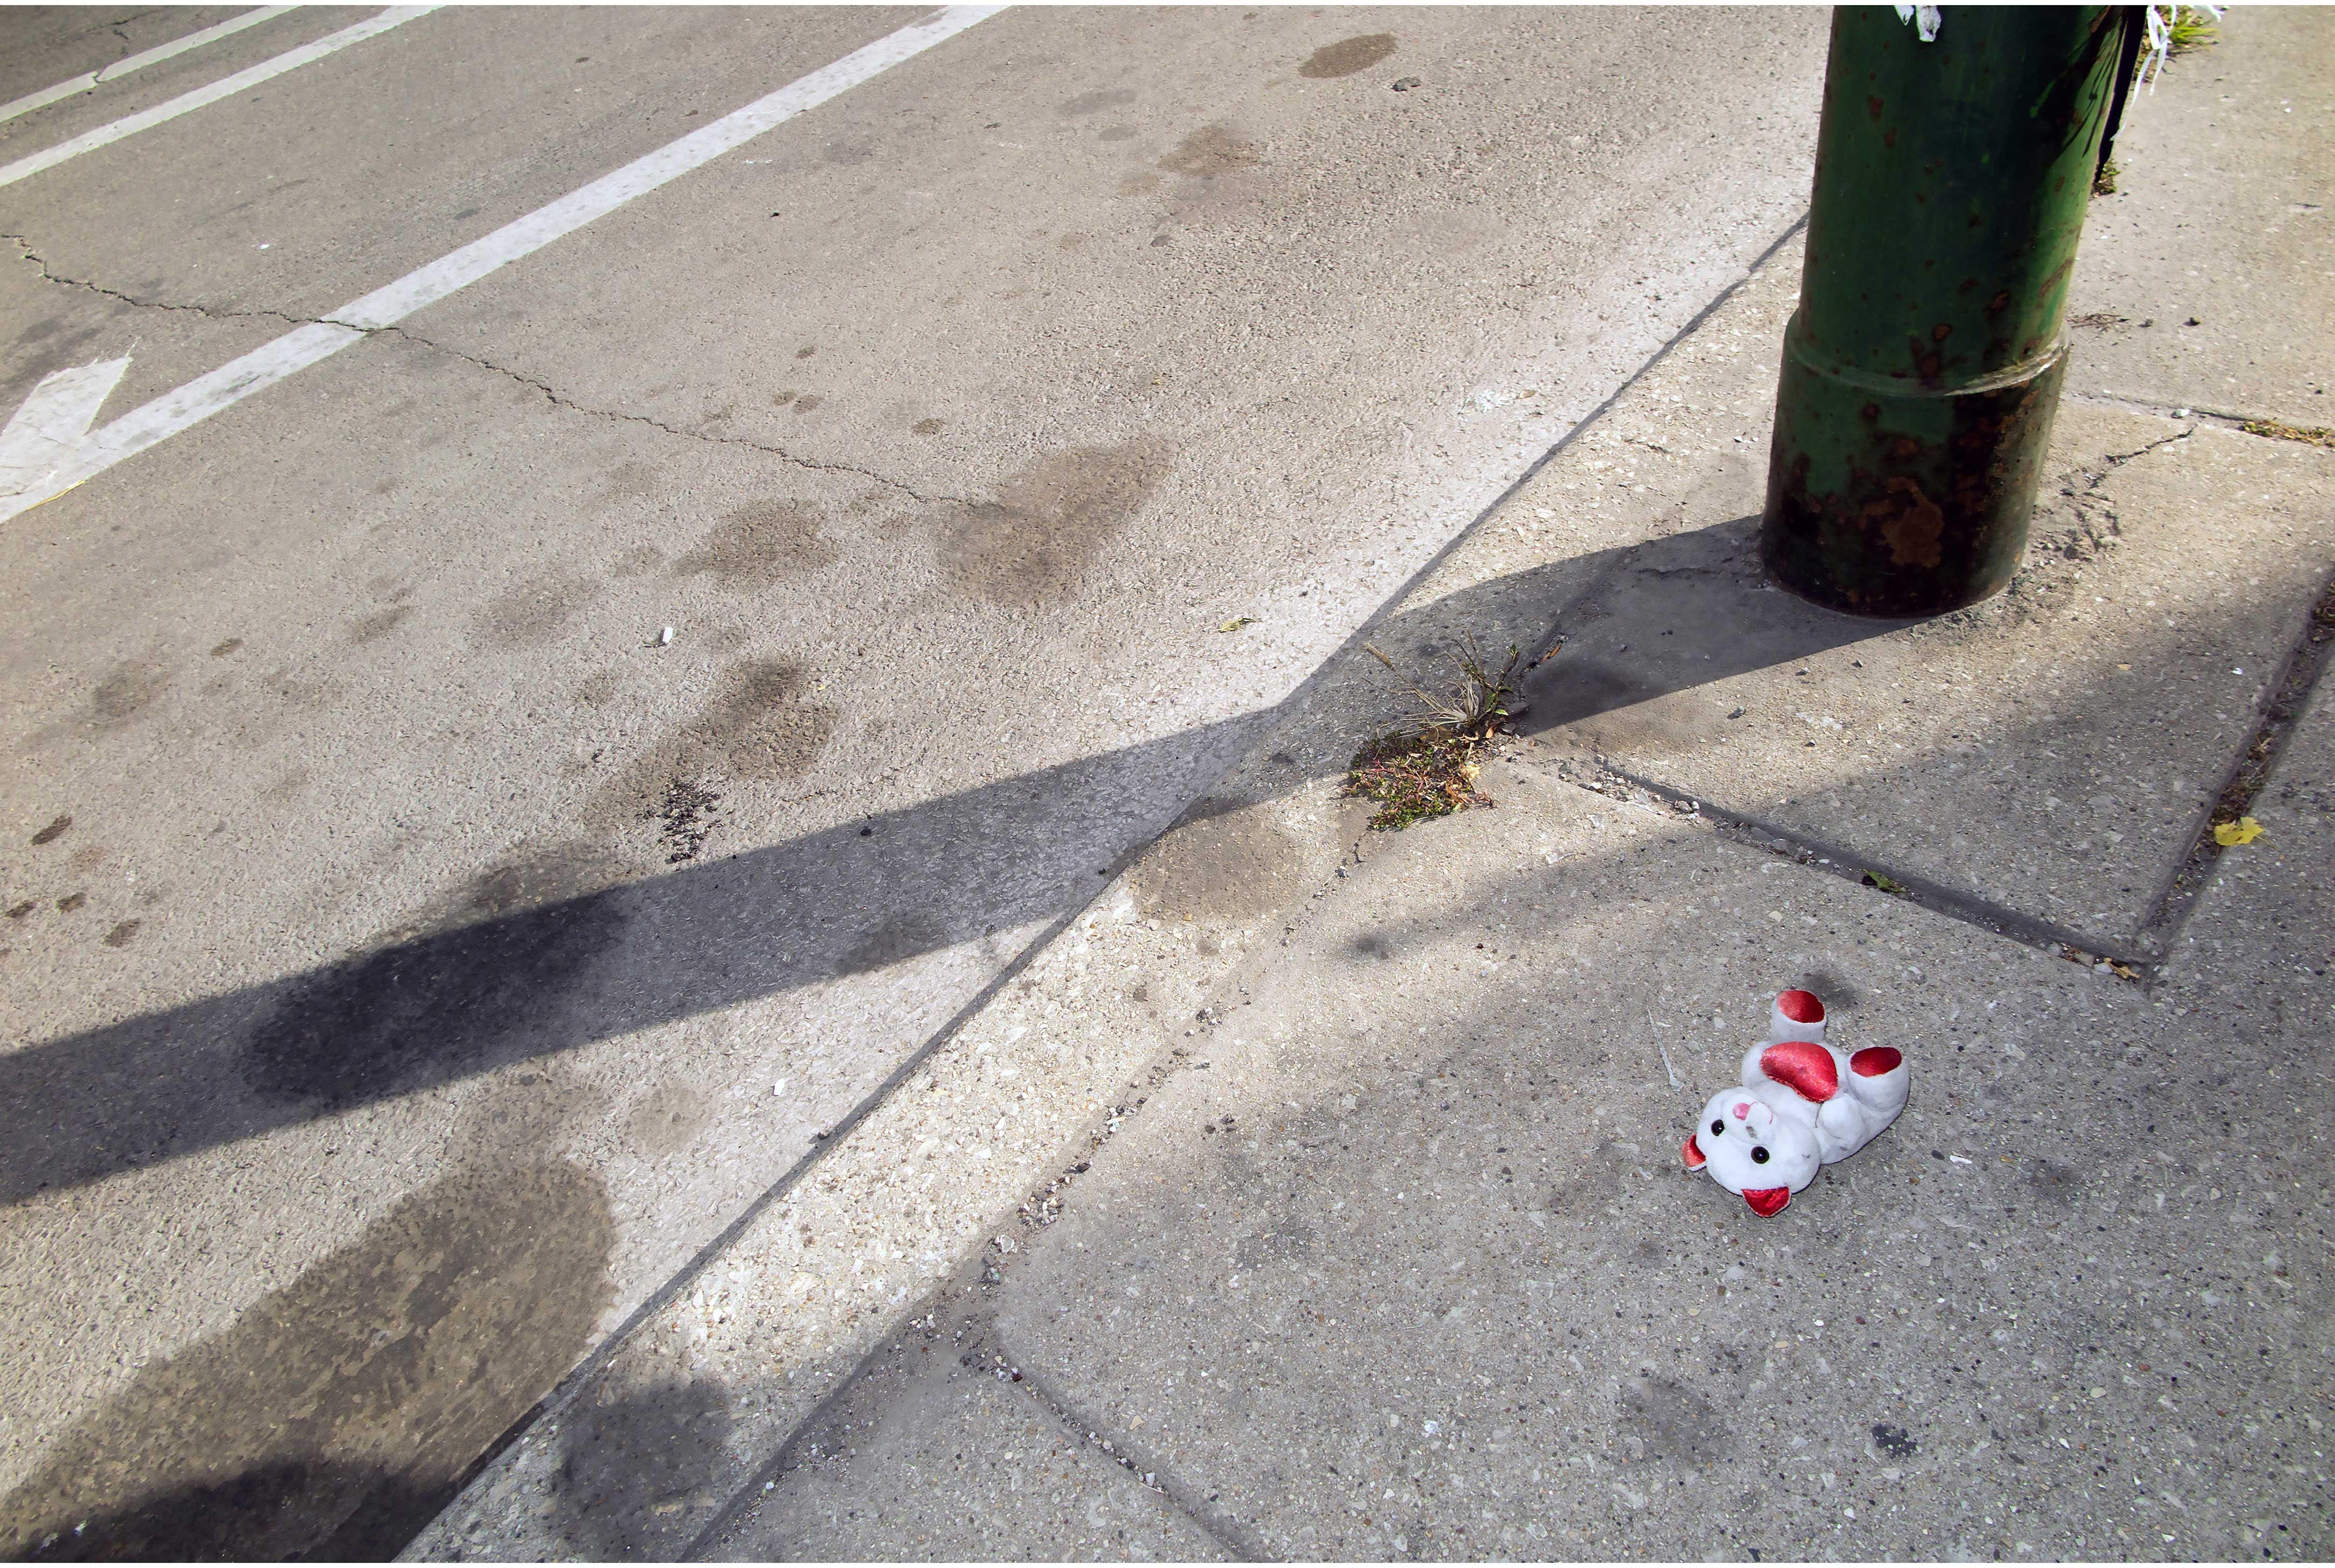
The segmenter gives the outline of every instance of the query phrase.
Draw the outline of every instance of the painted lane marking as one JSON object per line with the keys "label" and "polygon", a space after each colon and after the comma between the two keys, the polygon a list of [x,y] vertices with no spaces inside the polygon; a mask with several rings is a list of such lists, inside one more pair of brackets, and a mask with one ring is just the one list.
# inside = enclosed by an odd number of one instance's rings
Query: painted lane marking
{"label": "painted lane marking", "polygon": [[0,495],[21,493],[40,484],[73,458],[104,401],[117,384],[131,361],[125,357],[53,373],[37,384],[0,434]]}
{"label": "painted lane marking", "polygon": [[954,5],[892,34],[340,308],[143,405],[77,442],[70,458],[14,492],[0,477],[0,522],[15,517],[175,434],[476,281],[809,110],[995,15],[1003,5]]}
{"label": "painted lane marking", "polygon": [[441,8],[437,4],[392,7],[378,15],[149,109],[102,126],[49,149],[0,167],[0,188],[55,167],[80,154],[110,144],[228,97]]}
{"label": "painted lane marking", "polygon": [[30,94],[0,106],[0,123],[85,92],[143,68],[237,33],[295,9],[293,5],[271,5],[254,10]]}

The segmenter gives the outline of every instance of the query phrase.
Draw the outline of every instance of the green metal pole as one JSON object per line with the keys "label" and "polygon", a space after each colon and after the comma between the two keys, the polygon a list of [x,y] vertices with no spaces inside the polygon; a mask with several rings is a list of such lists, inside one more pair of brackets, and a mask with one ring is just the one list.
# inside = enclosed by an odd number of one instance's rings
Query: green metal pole
{"label": "green metal pole", "polygon": [[1762,553],[1774,576],[1799,595],[1834,609],[1881,617],[1935,615],[1999,593],[2018,567],[2064,370],[2063,311],[2128,14],[2114,6],[1945,6],[1938,36],[1927,44],[1886,5],[1835,8],[1800,304],[1787,331],[1762,536]]}

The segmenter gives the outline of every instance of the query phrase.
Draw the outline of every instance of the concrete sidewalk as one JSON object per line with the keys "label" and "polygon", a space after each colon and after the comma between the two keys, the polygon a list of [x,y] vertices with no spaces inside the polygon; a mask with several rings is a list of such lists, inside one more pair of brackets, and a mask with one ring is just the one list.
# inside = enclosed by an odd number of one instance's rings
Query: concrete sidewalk
{"label": "concrete sidewalk", "polygon": [[[2328,127],[2283,106],[2327,99],[2323,21],[2261,13],[2136,107],[2079,265],[2078,342],[2027,569],[2001,599],[1914,625],[1833,617],[1766,586],[1752,556],[1778,338],[1798,283],[1788,244],[1514,492],[1374,624],[1367,641],[1410,674],[1439,674],[1456,636],[1536,655],[1521,732],[1481,779],[1497,806],[1381,836],[1337,792],[1347,758],[1403,705],[1360,646],[1333,662],[1237,769],[799,1185],[758,1216],[416,1543],[415,1555],[697,1554],[716,1557],[2323,1557],[2335,1548],[2323,1427],[2335,1370],[2327,1296],[2329,1031],[2335,1020],[2335,686],[2319,678],[2334,630],[2335,450],[2243,432],[2237,417],[2326,418]],[[1678,1143],[1792,984],[1821,992],[1844,1045],[1894,1044],[1913,1062],[1914,1104],[1893,1130],[1767,1221],[1679,1164]],[[2208,828],[2243,804],[2266,834],[2217,851]],[[924,1228],[868,1224],[919,1192]],[[2195,353],[2151,338],[2196,315]],[[887,1261],[942,1282],[916,1299]]]}

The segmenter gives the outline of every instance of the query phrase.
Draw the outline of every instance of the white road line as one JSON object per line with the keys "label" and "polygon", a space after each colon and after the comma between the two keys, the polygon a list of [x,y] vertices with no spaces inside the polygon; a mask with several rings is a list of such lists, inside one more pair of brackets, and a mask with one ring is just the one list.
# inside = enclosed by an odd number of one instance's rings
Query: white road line
{"label": "white road line", "polygon": [[362,340],[368,330],[387,326],[519,258],[998,13],[1003,5],[954,5],[876,42],[439,259],[144,405],[79,441],[69,458],[12,493],[0,479],[0,521],[15,517],[247,397]]}
{"label": "white road line", "polygon": [[392,7],[378,15],[140,112],[109,123],[45,150],[0,167],[0,188],[54,167],[80,154],[116,141],[191,111],[389,30],[441,7],[435,4]]}
{"label": "white road line", "polygon": [[103,403],[131,362],[126,357],[53,373],[40,382],[0,434],[0,495],[36,483],[71,458]]}
{"label": "white road line", "polygon": [[293,5],[271,5],[257,9],[68,80],[0,106],[0,123],[85,92],[148,66],[237,33],[295,9]]}

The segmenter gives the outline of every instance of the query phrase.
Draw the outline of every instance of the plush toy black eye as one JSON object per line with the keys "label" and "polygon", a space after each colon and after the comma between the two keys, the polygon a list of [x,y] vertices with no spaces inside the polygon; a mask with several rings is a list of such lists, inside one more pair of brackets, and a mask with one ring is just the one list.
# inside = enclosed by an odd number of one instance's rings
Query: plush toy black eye
{"label": "plush toy black eye", "polygon": [[1725,1129],[1725,1124],[1723,1119],[1714,1119],[1710,1126],[1710,1129],[1713,1136],[1723,1136]]}
{"label": "plush toy black eye", "polygon": [[1751,1153],[1751,1157],[1755,1163],[1764,1164],[1768,1162],[1769,1157],[1768,1151],[1763,1147],[1755,1147]]}

